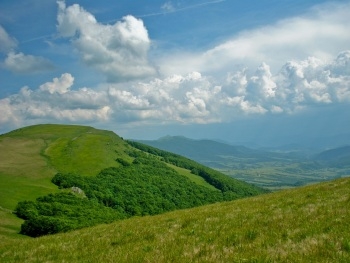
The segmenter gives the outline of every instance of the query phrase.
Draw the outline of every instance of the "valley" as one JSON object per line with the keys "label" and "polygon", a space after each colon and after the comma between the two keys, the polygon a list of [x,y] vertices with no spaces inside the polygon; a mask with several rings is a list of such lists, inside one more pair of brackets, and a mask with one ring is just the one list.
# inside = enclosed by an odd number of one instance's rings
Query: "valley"
{"label": "valley", "polygon": [[289,150],[279,151],[275,150],[253,149],[242,146],[232,145],[226,143],[210,140],[195,140],[180,136],[167,136],[157,140],[149,141],[144,140],[140,142],[165,150],[179,154],[187,157],[221,172],[234,178],[248,182],[258,186],[272,190],[277,190],[315,183],[343,177],[350,174],[350,147],[341,147],[312,154],[308,151],[294,150]]}

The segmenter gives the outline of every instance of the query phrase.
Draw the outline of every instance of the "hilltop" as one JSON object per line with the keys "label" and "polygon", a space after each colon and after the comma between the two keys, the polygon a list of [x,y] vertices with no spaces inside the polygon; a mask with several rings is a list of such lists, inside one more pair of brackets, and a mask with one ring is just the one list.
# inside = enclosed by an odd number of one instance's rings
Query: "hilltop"
{"label": "hilltop", "polygon": [[350,204],[350,178],[344,178],[333,181],[233,201],[220,203],[189,209],[175,211],[160,215],[134,218],[62,234],[47,236],[34,239],[8,241],[0,246],[0,262],[170,262],[319,262],[350,262],[350,234],[349,230]]}
{"label": "hilltop", "polygon": [[15,208],[19,201],[29,200],[33,201],[37,198],[48,194],[58,192],[58,187],[51,182],[52,177],[58,172],[73,172],[90,176],[96,175],[100,170],[117,164],[115,161],[116,156],[127,156],[124,152],[124,148],[126,144],[119,136],[110,131],[98,130],[87,126],[44,124],[25,127],[0,135],[0,213],[1,217],[0,228],[0,235],[17,237],[20,225],[24,222],[11,213]]}
{"label": "hilltop", "polygon": [[[14,230],[19,230],[20,221],[10,211],[15,211],[17,215],[25,221],[21,229],[21,233],[34,236],[67,231],[102,223],[106,223],[134,216],[157,214],[169,211],[240,198],[266,192],[262,189],[229,177],[181,156],[125,140],[114,133],[85,126],[63,125],[37,125],[19,129],[0,136],[0,179],[1,205],[2,211],[1,234],[15,236]],[[81,195],[75,193],[70,189],[78,189]]]}

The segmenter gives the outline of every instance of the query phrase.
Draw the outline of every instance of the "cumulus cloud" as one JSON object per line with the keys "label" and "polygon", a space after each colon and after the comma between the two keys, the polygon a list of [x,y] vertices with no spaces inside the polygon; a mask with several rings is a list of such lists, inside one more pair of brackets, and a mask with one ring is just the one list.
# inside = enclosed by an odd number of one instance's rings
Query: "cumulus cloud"
{"label": "cumulus cloud", "polygon": [[108,100],[105,93],[101,93],[85,87],[77,90],[71,89],[74,79],[68,72],[58,78],[54,78],[52,82],[45,83],[38,88],[33,90],[28,87],[24,87],[16,94],[0,100],[0,108],[1,110],[0,125],[6,124],[13,127],[27,125],[37,121],[42,122],[63,122],[61,121],[82,123],[89,122],[107,121],[109,117],[111,108],[108,105]]}
{"label": "cumulus cloud", "polygon": [[22,52],[16,53],[12,51],[8,53],[6,58],[4,62],[4,67],[9,70],[15,73],[21,73],[19,74],[28,73],[34,73],[46,71],[54,69],[54,66],[49,60],[39,56],[27,55],[23,54]]}
{"label": "cumulus cloud", "polygon": [[318,107],[331,104],[345,104],[350,103],[350,51],[344,51],[332,60],[327,61],[311,57],[304,60],[286,62],[276,74],[272,73],[268,64],[263,63],[252,72],[246,68],[227,73],[226,77],[221,79],[195,72],[183,75],[176,74],[163,78],[156,78],[147,82],[138,82],[106,84],[95,89],[85,87],[77,89],[73,88],[74,79],[68,72],[41,85],[36,90],[24,86],[19,93],[0,100],[0,125],[19,123],[23,125],[32,120],[43,122],[49,120],[53,122],[61,121],[82,122],[106,122],[118,124],[127,123],[212,123],[232,121],[245,115],[282,114],[296,113],[306,108]]}
{"label": "cumulus cloud", "polygon": [[229,72],[224,80],[194,72],[184,75],[174,75],[161,79],[157,78],[147,83],[135,83],[127,86],[123,85],[109,85],[108,95],[111,100],[111,107],[115,113],[120,114],[113,117],[117,120],[127,121],[156,120],[161,122],[204,123],[231,121],[243,115],[256,114],[268,114],[295,113],[305,108],[336,103],[350,103],[350,74],[348,74],[350,59],[350,51],[343,51],[333,61],[329,62],[312,57],[299,61],[292,61],[285,63],[278,73],[272,74],[269,65],[263,63],[252,73],[246,68],[233,72]]}
{"label": "cumulus cloud", "polygon": [[13,49],[17,46],[17,42],[14,38],[10,37],[3,27],[0,24],[0,52],[7,52]]}
{"label": "cumulus cloud", "polygon": [[74,82],[74,78],[71,74],[67,73],[65,73],[59,78],[55,78],[54,77],[53,82],[48,82],[44,84],[41,85],[40,88],[41,91],[47,91],[51,94],[55,93],[56,92],[60,94],[63,94],[69,91]]}
{"label": "cumulus cloud", "polygon": [[292,59],[301,60],[309,56],[317,57],[323,60],[331,60],[338,52],[349,48],[350,38],[349,30],[350,26],[350,21],[347,16],[350,12],[350,3],[328,3],[316,7],[304,15],[281,20],[274,24],[264,26],[254,29],[244,31],[204,52],[199,52],[196,54],[174,54],[166,55],[159,59],[160,68],[162,73],[166,75],[177,73],[178,74],[185,74],[195,69],[203,73],[226,72],[230,71],[235,65],[244,65],[250,68],[255,68],[264,62],[270,66],[272,72],[276,73],[285,62]]}
{"label": "cumulus cloud", "polygon": [[82,61],[86,64],[97,69],[106,75],[109,81],[114,82],[119,82],[127,80],[140,79],[155,75],[156,71],[150,64],[148,60],[148,51],[150,47],[150,41],[147,30],[144,25],[142,20],[136,18],[130,15],[124,17],[119,21],[112,25],[99,23],[94,16],[76,4],[67,7],[63,1],[58,1],[59,9],[57,19],[58,23],[57,27],[59,34],[63,37],[72,39],[74,45],[80,53]]}

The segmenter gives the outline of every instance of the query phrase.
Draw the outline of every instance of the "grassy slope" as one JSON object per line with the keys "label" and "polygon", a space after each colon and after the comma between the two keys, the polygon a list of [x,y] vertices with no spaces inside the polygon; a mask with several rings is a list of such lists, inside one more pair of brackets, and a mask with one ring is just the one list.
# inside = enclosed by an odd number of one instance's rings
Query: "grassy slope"
{"label": "grassy slope", "polygon": [[188,170],[171,164],[166,164],[170,167],[177,171],[179,174],[184,176],[191,180],[193,182],[197,184],[208,188],[212,190],[217,190],[214,186],[208,183],[201,177],[192,173]]}
{"label": "grassy slope", "polygon": [[[118,157],[131,162],[132,158],[125,153],[126,147],[130,146],[113,132],[100,130],[85,126],[65,125],[46,124],[44,125],[36,125],[18,129],[6,134],[0,135],[0,239],[12,237],[23,238],[17,234],[23,221],[14,216],[12,213],[19,201],[30,200],[34,200],[38,197],[59,191],[56,186],[51,183],[51,178],[58,172],[67,173],[71,172],[83,175],[90,176],[98,174],[103,168],[120,165],[114,160]],[[191,174],[188,170],[172,166],[180,174],[189,178],[196,183],[212,189],[216,188],[205,182],[203,178]]]}
{"label": "grassy slope", "polygon": [[113,132],[100,130],[85,126],[63,125],[36,125],[16,130],[0,136],[0,237],[7,236],[15,236],[22,221],[15,217],[11,212],[15,207],[19,201],[28,200],[35,200],[37,197],[58,191],[56,186],[51,183],[51,179],[57,171],[64,172],[75,172],[84,175],[96,175],[101,169],[118,165],[114,160],[118,156],[126,159],[130,158],[124,152],[125,146],[125,142]]}
{"label": "grassy slope", "polygon": [[350,178],[343,178],[335,181],[238,200],[169,213],[151,217],[135,218],[68,233],[32,239],[8,241],[0,247],[0,262],[170,262],[350,262]]}

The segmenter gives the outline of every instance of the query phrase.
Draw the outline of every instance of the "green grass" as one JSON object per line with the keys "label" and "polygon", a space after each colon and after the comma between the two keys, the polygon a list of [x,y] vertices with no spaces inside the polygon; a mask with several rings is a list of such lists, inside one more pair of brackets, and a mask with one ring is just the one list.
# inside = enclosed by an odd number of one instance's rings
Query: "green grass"
{"label": "green grass", "polygon": [[163,215],[134,218],[114,223],[62,234],[47,236],[35,239],[9,240],[0,246],[0,262],[170,262],[350,262],[350,178],[344,178],[330,182],[272,193],[254,197],[168,213]]}
{"label": "green grass", "polygon": [[201,177],[192,173],[188,170],[171,164],[166,164],[170,167],[177,171],[179,174],[184,176],[191,180],[193,182],[197,184],[208,188],[212,190],[219,190],[212,185],[208,183]]}
{"label": "green grass", "polygon": [[44,195],[58,191],[57,186],[51,183],[51,178],[47,177],[40,178],[31,178],[23,176],[16,176],[5,174],[0,174],[0,206],[10,210],[14,210],[19,200],[30,200],[34,201],[38,196]]}
{"label": "green grass", "polygon": [[11,210],[0,208],[0,246],[6,242],[21,239],[29,239],[29,237],[22,235],[21,236],[18,232],[19,225],[23,224],[23,220],[14,215]]}
{"label": "green grass", "polygon": [[9,209],[13,210],[19,200],[23,200],[25,199],[32,200],[41,195],[46,194],[57,189],[50,181],[51,178],[54,174],[54,170],[48,166],[46,158],[40,154],[45,145],[44,140],[12,137],[0,138],[0,206]]}
{"label": "green grass", "polygon": [[119,166],[115,160],[116,156],[131,159],[124,153],[126,143],[118,136],[111,131],[98,130],[90,127],[70,125],[38,125],[22,128],[0,136],[0,206],[2,214],[0,220],[0,239],[15,235],[19,232],[21,221],[11,214],[19,201],[30,200],[34,200],[38,197],[51,193],[58,192],[58,187],[51,183],[51,179],[58,171],[65,172],[71,172],[89,176],[95,175],[103,169],[112,166]]}
{"label": "green grass", "polygon": [[123,153],[116,154],[115,150],[120,147],[123,143],[121,139],[113,133],[107,132],[101,132],[97,130],[91,130],[81,134],[79,136],[61,137],[50,144],[44,153],[49,156],[51,164],[59,171],[64,173],[71,172],[90,176],[95,175],[104,168],[118,165],[114,159],[121,154],[127,156]]}

